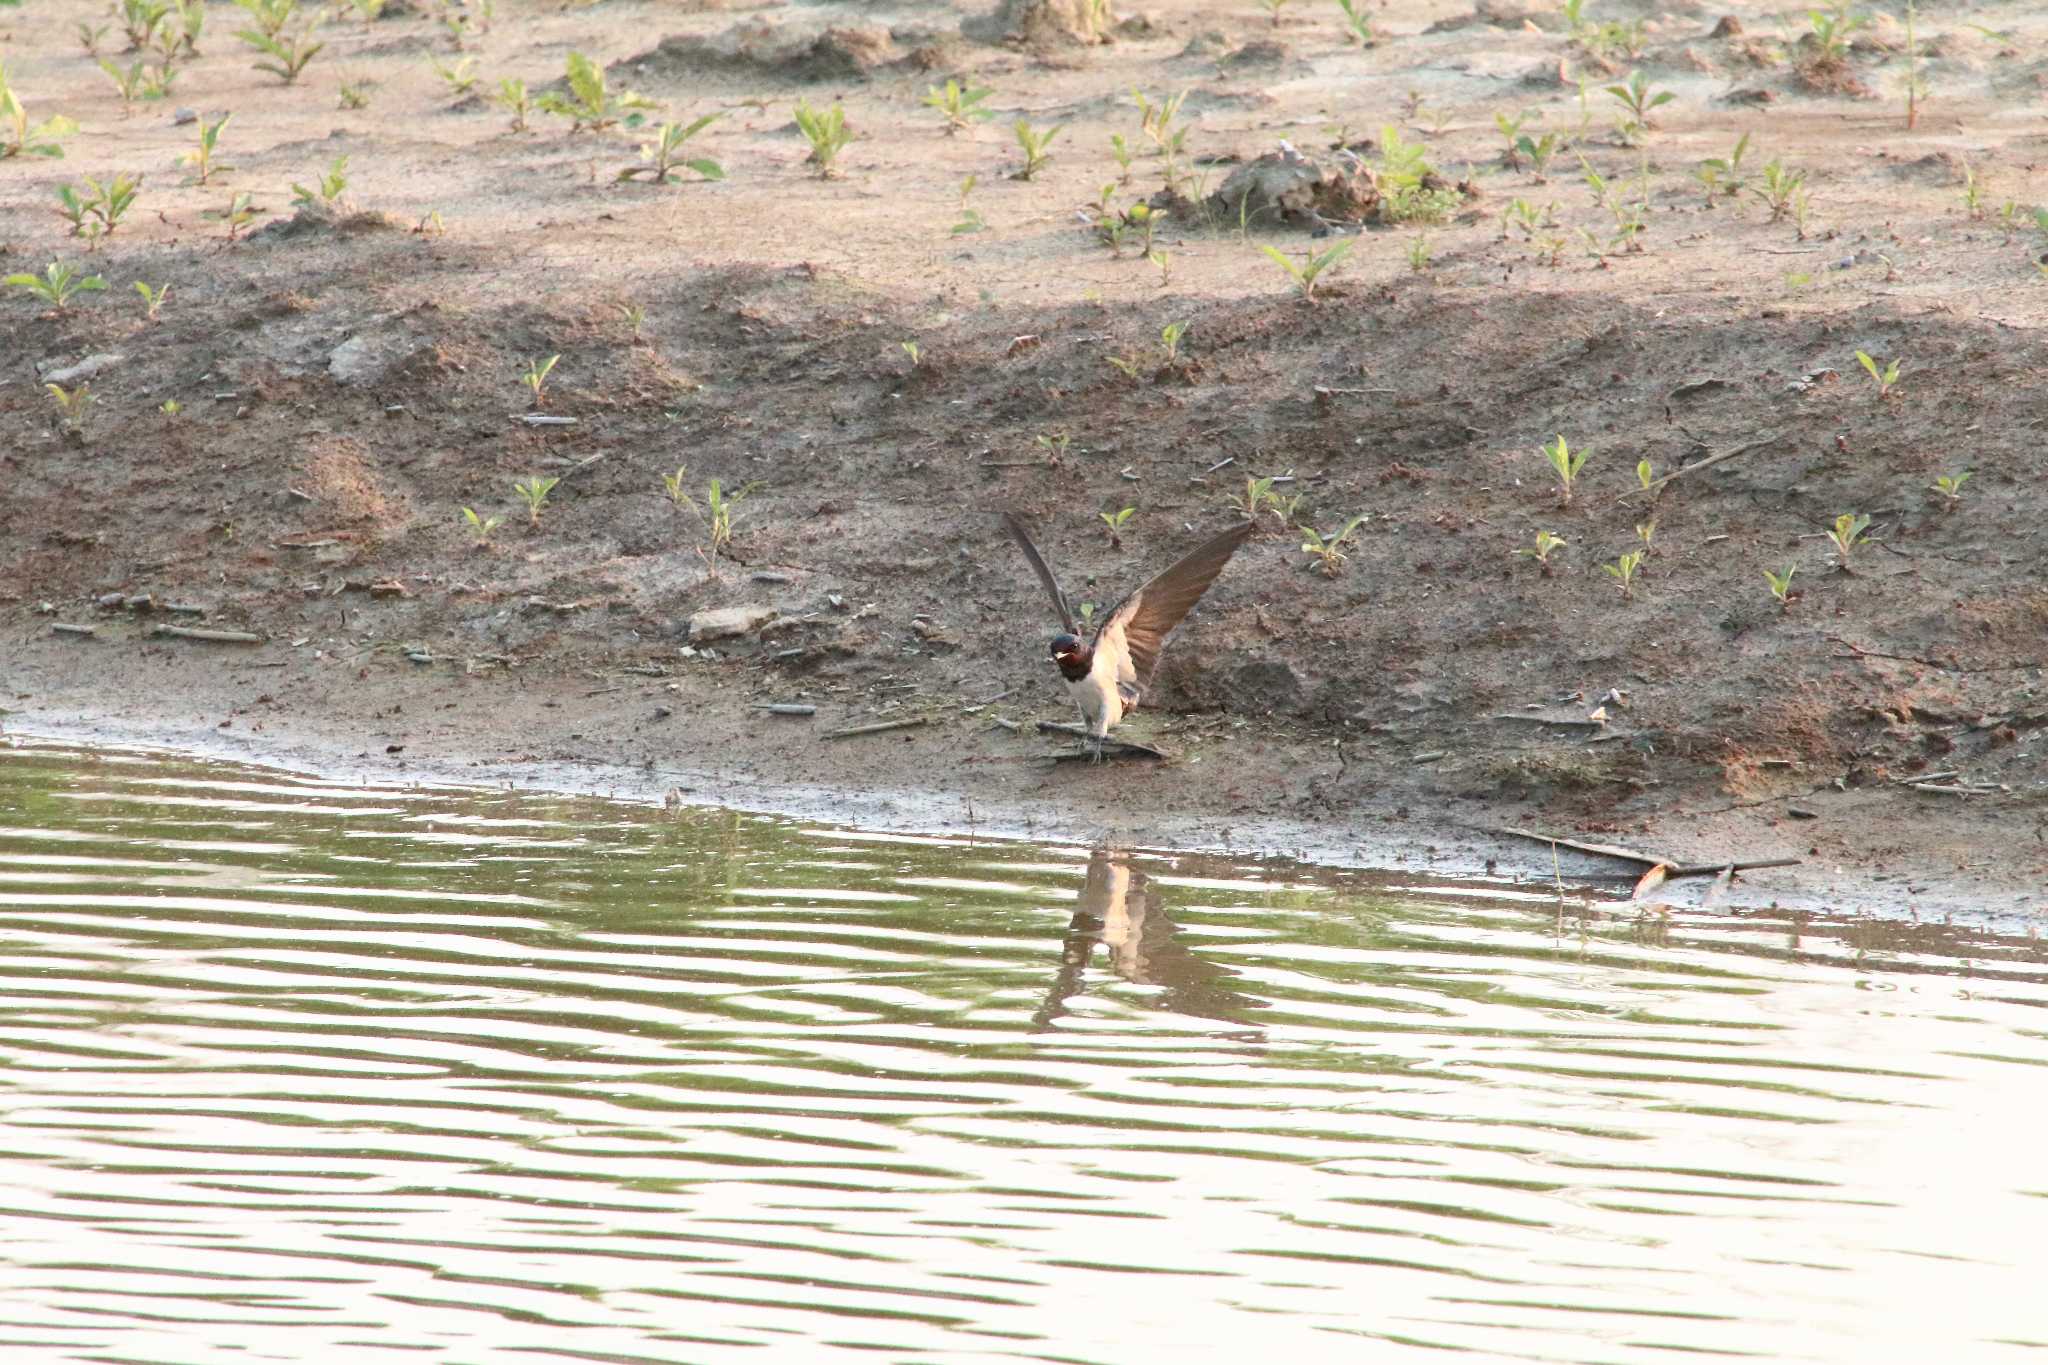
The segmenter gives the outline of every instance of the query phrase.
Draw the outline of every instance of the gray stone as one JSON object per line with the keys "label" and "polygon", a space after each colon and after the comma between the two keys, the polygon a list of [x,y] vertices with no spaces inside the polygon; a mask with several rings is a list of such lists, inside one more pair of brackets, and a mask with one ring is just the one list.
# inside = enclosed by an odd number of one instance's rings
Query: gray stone
{"label": "gray stone", "polygon": [[124,361],[125,355],[113,353],[98,353],[86,357],[70,366],[45,372],[42,376],[43,382],[64,385],[87,378]]}
{"label": "gray stone", "polygon": [[424,348],[425,343],[409,333],[388,330],[356,334],[340,344],[328,355],[328,373],[337,383],[355,385],[375,382]]}

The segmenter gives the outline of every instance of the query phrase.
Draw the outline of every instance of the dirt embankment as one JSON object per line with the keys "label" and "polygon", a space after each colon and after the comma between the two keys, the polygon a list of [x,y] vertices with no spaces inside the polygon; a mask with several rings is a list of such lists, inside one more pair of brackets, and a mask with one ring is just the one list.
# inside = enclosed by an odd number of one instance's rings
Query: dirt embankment
{"label": "dirt embankment", "polygon": [[[120,121],[66,34],[18,25],[9,74],[29,105],[85,124],[68,157],[0,190],[12,271],[80,254],[42,200],[70,176],[145,166],[147,210],[91,258],[115,289],[56,313],[11,297],[0,413],[12,512],[0,534],[1,679],[17,712],[259,732],[411,760],[569,758],[687,770],[701,789],[742,800],[766,784],[892,790],[1140,837],[1292,823],[1365,844],[1519,824],[1711,858],[1809,854],[1805,887],[1903,878],[1897,901],[2035,906],[2048,864],[2040,751],[2048,721],[2042,297],[2023,243],[1960,207],[1957,171],[2023,196],[2023,140],[1995,116],[2012,67],[1950,35],[1942,98],[1910,136],[1878,104],[1813,91],[1695,18],[1657,20],[1639,64],[1681,95],[1631,147],[1543,69],[1593,60],[1563,35],[1393,7],[1380,47],[1346,48],[1332,27],[1182,4],[1123,27],[1116,42],[989,42],[926,10],[868,36],[706,11],[655,48],[626,12],[504,14],[470,51],[539,83],[571,47],[601,54],[678,118],[723,109],[703,141],[728,178],[659,188],[611,179],[635,152],[630,135],[515,131],[478,105],[449,107],[420,58],[441,40],[426,14],[339,35],[328,83],[279,87],[207,43],[180,98],[236,112],[236,182],[262,193],[348,154],[352,202],[338,215],[281,216],[235,243],[199,212],[226,194],[159,171],[191,135],[152,106]],[[1108,135],[1138,135],[1131,83],[1189,91],[1189,140],[1215,183],[1286,137],[1380,192],[1388,121],[1442,167],[1443,220],[1419,230],[1368,228],[1310,305],[1256,248],[1326,249],[1333,238],[1168,218],[1161,265],[1108,247],[1073,216],[1115,172]],[[1172,647],[1139,728],[1183,756],[1169,769],[1048,767],[1030,719],[1062,714],[1042,598],[991,514],[1026,513],[1078,599],[1106,600],[1228,518],[1250,475],[1283,498]],[[1710,205],[1692,171],[1742,132],[1811,173],[1817,205],[1803,235],[1743,194]],[[1530,107],[1646,205],[1638,252],[1576,171],[1501,165],[1491,114]],[[860,133],[841,179],[815,178],[786,106],[838,95]],[[948,73],[998,89],[1004,118],[948,139],[918,97]],[[65,431],[39,375],[104,356],[83,434]],[[1049,167],[1021,182],[1004,124],[1020,114],[1066,127]],[[692,614],[732,605],[769,608],[771,624],[727,640],[690,640]],[[1334,577],[1316,570],[1297,524],[1330,530],[1365,516]],[[1519,199],[1600,249],[1562,251],[1501,213]],[[1591,453],[1568,503],[1540,448],[1558,434]],[[709,554],[709,481],[739,501],[729,548]],[[260,633],[256,648],[152,635],[162,622]],[[114,296],[135,277],[172,287],[159,319]],[[1871,518],[1845,569],[1825,536],[1842,513]],[[915,717],[922,727],[834,742],[825,729]],[[334,80],[371,82],[368,112],[336,112]],[[534,525],[512,484],[559,477]],[[1855,353],[1905,362],[1885,399]],[[1142,159],[1118,204],[1151,194],[1160,166]],[[1728,95],[1758,88],[1785,109],[1764,120]],[[954,235],[964,175],[983,230]],[[520,375],[556,355],[537,407]],[[1541,531],[1563,539],[1546,568],[1525,554]],[[1119,550],[1097,514],[1132,507]],[[763,702],[814,704],[810,720],[767,716]],[[480,547],[461,509],[503,519]],[[1774,602],[1763,571],[1790,569],[1790,603]],[[1644,551],[1628,591],[1605,567]],[[1969,470],[1957,500],[1929,486]]]}

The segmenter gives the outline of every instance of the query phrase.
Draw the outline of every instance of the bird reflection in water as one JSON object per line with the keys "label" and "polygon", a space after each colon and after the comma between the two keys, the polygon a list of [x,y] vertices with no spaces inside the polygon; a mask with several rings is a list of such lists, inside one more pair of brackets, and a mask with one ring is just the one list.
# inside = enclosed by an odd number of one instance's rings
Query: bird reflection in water
{"label": "bird reflection in water", "polygon": [[[1235,971],[1204,960],[1183,940],[1158,887],[1150,877],[1134,867],[1128,851],[1097,849],[1090,856],[1085,883],[1064,941],[1060,968],[1033,1020],[1036,1029],[1045,1030],[1066,1013],[1068,999],[1084,990],[1086,970],[1099,945],[1106,950],[1107,964],[1116,975],[1133,984],[1162,988],[1152,1003],[1164,1010],[1236,1024],[1250,1023],[1246,1016],[1267,1003],[1234,989]],[[1261,1029],[1223,1035],[1244,1041],[1265,1041]]]}

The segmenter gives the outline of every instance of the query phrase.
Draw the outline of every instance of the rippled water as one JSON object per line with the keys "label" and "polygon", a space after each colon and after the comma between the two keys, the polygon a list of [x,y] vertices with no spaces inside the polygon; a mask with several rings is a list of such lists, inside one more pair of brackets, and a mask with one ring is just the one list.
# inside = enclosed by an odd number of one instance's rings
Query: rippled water
{"label": "rippled water", "polygon": [[1643,916],[1616,904],[1486,881],[1452,885],[1245,860],[879,835],[716,812],[673,815],[593,800],[359,785],[13,740],[0,765],[0,1360],[281,1360],[1217,1360],[1667,1360],[1676,1352],[1824,1361],[2037,1359],[2046,1347],[2048,955],[2028,936],[1762,913]]}

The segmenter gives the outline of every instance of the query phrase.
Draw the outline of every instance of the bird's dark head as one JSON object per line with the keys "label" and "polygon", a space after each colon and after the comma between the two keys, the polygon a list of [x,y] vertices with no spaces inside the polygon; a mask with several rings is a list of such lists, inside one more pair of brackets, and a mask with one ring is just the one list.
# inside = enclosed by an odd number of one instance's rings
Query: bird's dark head
{"label": "bird's dark head", "polygon": [[1066,677],[1073,678],[1086,675],[1091,660],[1090,651],[1084,642],[1072,634],[1062,633],[1053,638],[1050,645],[1050,655]]}

